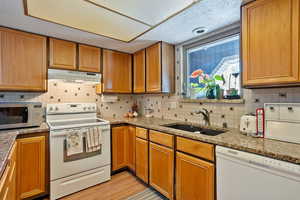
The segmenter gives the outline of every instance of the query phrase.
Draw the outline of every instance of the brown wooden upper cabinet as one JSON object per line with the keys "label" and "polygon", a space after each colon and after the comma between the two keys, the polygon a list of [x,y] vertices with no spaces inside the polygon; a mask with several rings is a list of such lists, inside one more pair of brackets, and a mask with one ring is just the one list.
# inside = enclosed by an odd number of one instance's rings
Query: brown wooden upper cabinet
{"label": "brown wooden upper cabinet", "polygon": [[106,93],[132,93],[132,55],[130,54],[104,49],[103,52],[103,92]]}
{"label": "brown wooden upper cabinet", "polygon": [[77,55],[76,50],[76,43],[68,41],[51,38],[50,39],[50,48],[49,46],[50,54],[50,68],[62,69],[71,70],[75,70],[77,69],[76,62]]}
{"label": "brown wooden upper cabinet", "polygon": [[243,85],[247,87],[264,86],[276,86],[292,84],[299,84],[299,17],[299,0],[257,0],[242,6],[242,49],[243,71]]}
{"label": "brown wooden upper cabinet", "polygon": [[175,89],[175,55],[174,46],[163,42],[159,42],[147,48],[146,49],[146,93],[173,93]]}
{"label": "brown wooden upper cabinet", "polygon": [[100,62],[101,58],[101,49],[99,48],[85,45],[79,44],[79,65],[78,67],[80,71],[93,72],[100,72],[101,66]]}
{"label": "brown wooden upper cabinet", "polygon": [[134,53],[133,58],[133,72],[134,76],[133,81],[133,89],[134,93],[144,93],[146,92],[145,81],[145,60],[146,55],[145,53],[145,49],[144,49]]}
{"label": "brown wooden upper cabinet", "polygon": [[5,28],[0,28],[0,91],[46,91],[47,87],[47,46],[46,48],[47,41],[46,37]]}

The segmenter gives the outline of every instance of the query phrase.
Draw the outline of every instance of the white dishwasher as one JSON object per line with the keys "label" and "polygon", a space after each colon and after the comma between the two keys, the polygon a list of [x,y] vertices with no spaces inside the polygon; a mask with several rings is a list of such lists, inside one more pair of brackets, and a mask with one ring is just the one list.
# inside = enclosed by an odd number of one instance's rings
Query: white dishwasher
{"label": "white dishwasher", "polygon": [[300,165],[293,164],[253,154],[235,150],[228,148],[218,146],[216,147],[217,185],[217,200],[300,200]]}

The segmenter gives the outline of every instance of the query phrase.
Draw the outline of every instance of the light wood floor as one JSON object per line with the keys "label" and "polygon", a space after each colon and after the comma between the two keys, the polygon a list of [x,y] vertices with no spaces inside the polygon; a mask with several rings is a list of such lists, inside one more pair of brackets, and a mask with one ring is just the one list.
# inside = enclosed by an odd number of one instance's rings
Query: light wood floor
{"label": "light wood floor", "polygon": [[79,192],[66,197],[59,199],[62,200],[123,200],[129,197],[146,189],[146,186],[139,181],[138,179],[128,172],[123,172],[112,176],[111,180],[107,182],[100,184]]}

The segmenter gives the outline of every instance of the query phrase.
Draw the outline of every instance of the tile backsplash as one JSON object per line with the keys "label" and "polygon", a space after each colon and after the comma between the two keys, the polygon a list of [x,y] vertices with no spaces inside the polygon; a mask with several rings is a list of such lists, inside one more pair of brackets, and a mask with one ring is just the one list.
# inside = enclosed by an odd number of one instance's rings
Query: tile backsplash
{"label": "tile backsplash", "polygon": [[91,84],[77,83],[66,82],[59,80],[48,80],[48,92],[44,93],[32,93],[0,92],[0,101],[21,101],[42,102],[45,107],[47,103],[68,103],[72,102],[83,103],[97,103],[98,112],[101,116],[108,117],[122,117],[125,113],[129,111],[132,105],[133,101],[133,96],[127,95],[118,95],[118,101],[114,103],[107,103],[101,101],[101,96],[95,93],[95,85]]}
{"label": "tile backsplash", "polygon": [[[57,80],[48,80],[48,92],[44,93],[30,93],[0,92],[0,101],[33,101],[42,102],[44,106],[48,103],[90,102],[95,102],[97,105],[99,114],[104,117],[123,117],[124,114],[130,110],[133,103],[137,101],[141,116],[144,112],[144,108],[152,108],[154,111],[153,115],[156,117],[168,119],[180,120],[188,122],[203,123],[202,117],[191,113],[206,107],[210,112],[212,125],[219,126],[225,126],[234,128],[238,128],[239,126],[240,117],[246,113],[255,112],[255,108],[263,107],[264,103],[280,102],[283,103],[300,103],[300,87],[286,88],[256,89],[244,89],[243,91],[245,102],[244,104],[212,103],[187,103],[181,102],[178,87],[175,95],[159,95],[155,94],[143,95],[118,95],[118,101],[114,103],[110,103],[102,102],[101,97],[95,93],[95,86],[90,84],[69,83]],[[178,81],[176,85],[180,85]]]}

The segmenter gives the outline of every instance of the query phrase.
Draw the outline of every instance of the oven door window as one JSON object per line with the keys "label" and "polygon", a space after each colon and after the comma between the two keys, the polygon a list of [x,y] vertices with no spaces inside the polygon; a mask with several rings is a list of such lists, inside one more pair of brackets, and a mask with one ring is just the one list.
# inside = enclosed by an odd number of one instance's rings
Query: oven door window
{"label": "oven door window", "polygon": [[26,107],[10,107],[6,108],[0,108],[0,125],[13,124],[27,123],[28,121],[28,108]]}

